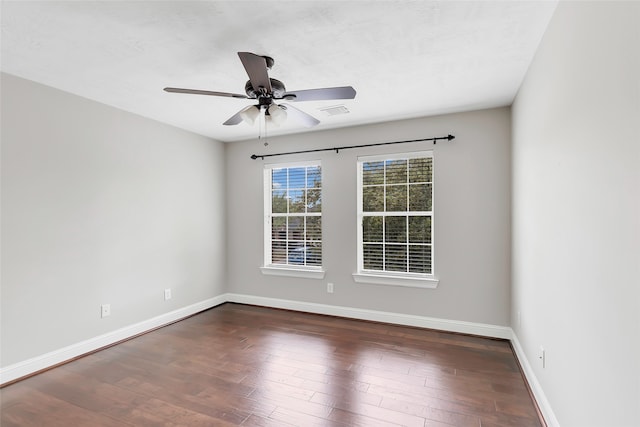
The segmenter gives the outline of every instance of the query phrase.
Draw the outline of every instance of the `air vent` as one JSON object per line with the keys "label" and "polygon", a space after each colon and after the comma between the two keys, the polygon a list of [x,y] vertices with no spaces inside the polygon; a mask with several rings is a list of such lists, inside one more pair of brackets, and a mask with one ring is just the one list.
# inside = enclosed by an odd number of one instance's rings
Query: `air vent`
{"label": "air vent", "polygon": [[343,105],[336,105],[338,106],[333,106],[319,109],[324,112],[329,116],[331,116],[345,114],[349,113],[349,110]]}

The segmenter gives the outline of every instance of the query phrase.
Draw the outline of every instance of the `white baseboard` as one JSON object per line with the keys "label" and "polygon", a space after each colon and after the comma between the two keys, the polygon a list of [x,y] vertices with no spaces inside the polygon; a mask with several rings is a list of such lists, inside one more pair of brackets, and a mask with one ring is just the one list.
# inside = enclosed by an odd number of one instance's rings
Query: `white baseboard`
{"label": "white baseboard", "polygon": [[226,302],[225,296],[221,295],[152,318],[81,342],[29,359],[4,367],[0,369],[0,385],[13,381],[80,356],[162,326]]}
{"label": "white baseboard", "polygon": [[537,403],[547,424],[548,427],[559,427],[560,425],[542,388],[536,376],[514,331],[512,331],[511,342],[515,352],[516,356],[519,361]]}
{"label": "white baseboard", "polygon": [[511,328],[503,326],[435,318],[413,315],[329,305],[280,299],[230,293],[225,295],[226,301],[277,308],[343,317],[364,320],[411,326],[484,336],[496,338],[510,339],[512,335]]}

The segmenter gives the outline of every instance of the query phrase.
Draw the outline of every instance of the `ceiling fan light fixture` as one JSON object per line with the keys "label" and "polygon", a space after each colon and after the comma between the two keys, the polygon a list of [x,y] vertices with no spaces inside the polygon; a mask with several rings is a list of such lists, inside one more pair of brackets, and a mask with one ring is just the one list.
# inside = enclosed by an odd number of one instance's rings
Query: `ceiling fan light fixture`
{"label": "ceiling fan light fixture", "polygon": [[253,125],[260,114],[260,110],[257,106],[251,105],[242,110],[238,113],[244,122],[249,123],[247,124]]}
{"label": "ceiling fan light fixture", "polygon": [[284,108],[273,103],[268,110],[268,115],[270,118],[270,122],[278,126],[284,122],[287,118],[287,114]]}

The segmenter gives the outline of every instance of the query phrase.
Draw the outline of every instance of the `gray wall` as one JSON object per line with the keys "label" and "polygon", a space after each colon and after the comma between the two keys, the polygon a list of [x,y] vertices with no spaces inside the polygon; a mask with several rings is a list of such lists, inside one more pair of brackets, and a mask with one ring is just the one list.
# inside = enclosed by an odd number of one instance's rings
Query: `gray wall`
{"label": "gray wall", "polygon": [[[510,109],[503,108],[311,133],[300,136],[270,138],[268,148],[257,140],[231,143],[226,146],[228,241],[228,276],[230,292],[265,297],[500,325],[509,325],[510,228]],[[441,282],[436,290],[354,283],[352,276],[356,268],[356,156],[416,150],[433,149],[435,174],[434,209],[435,271]],[[327,272],[324,280],[263,276],[259,269],[263,262],[263,163],[321,159],[323,169],[323,237],[324,263]],[[257,160],[250,160],[251,153],[268,153],[441,136],[453,133],[457,138],[449,143],[417,143],[335,152],[325,152]],[[335,294],[326,293],[326,282],[335,283]]]}
{"label": "gray wall", "polygon": [[[100,335],[224,293],[225,287],[224,146],[220,143],[82,98],[2,73],[2,258],[1,330],[2,340],[2,367]],[[106,319],[100,319],[100,305],[104,303],[111,303],[112,315]],[[165,288],[173,288],[173,299],[165,302],[162,295]]]}
{"label": "gray wall", "polygon": [[[513,107],[513,276],[512,325],[561,426],[640,426],[640,50],[640,2],[560,2]],[[546,349],[546,369],[538,362],[537,353],[540,346]]]}

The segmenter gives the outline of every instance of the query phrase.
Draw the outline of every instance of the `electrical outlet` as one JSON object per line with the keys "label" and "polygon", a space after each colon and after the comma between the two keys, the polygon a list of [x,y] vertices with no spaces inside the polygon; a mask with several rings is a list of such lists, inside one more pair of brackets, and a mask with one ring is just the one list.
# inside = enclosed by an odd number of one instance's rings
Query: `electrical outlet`
{"label": "electrical outlet", "polygon": [[172,297],[171,289],[165,289],[164,292],[164,297],[165,301],[168,300],[170,300]]}
{"label": "electrical outlet", "polygon": [[543,346],[540,346],[538,358],[539,358],[542,368],[545,368],[546,366],[546,359],[545,348],[544,350]]}
{"label": "electrical outlet", "polygon": [[102,304],[101,307],[101,317],[104,318],[110,316],[111,313],[110,304]]}
{"label": "electrical outlet", "polygon": [[332,283],[327,283],[327,292],[329,293],[333,293],[334,291],[334,284]]}

